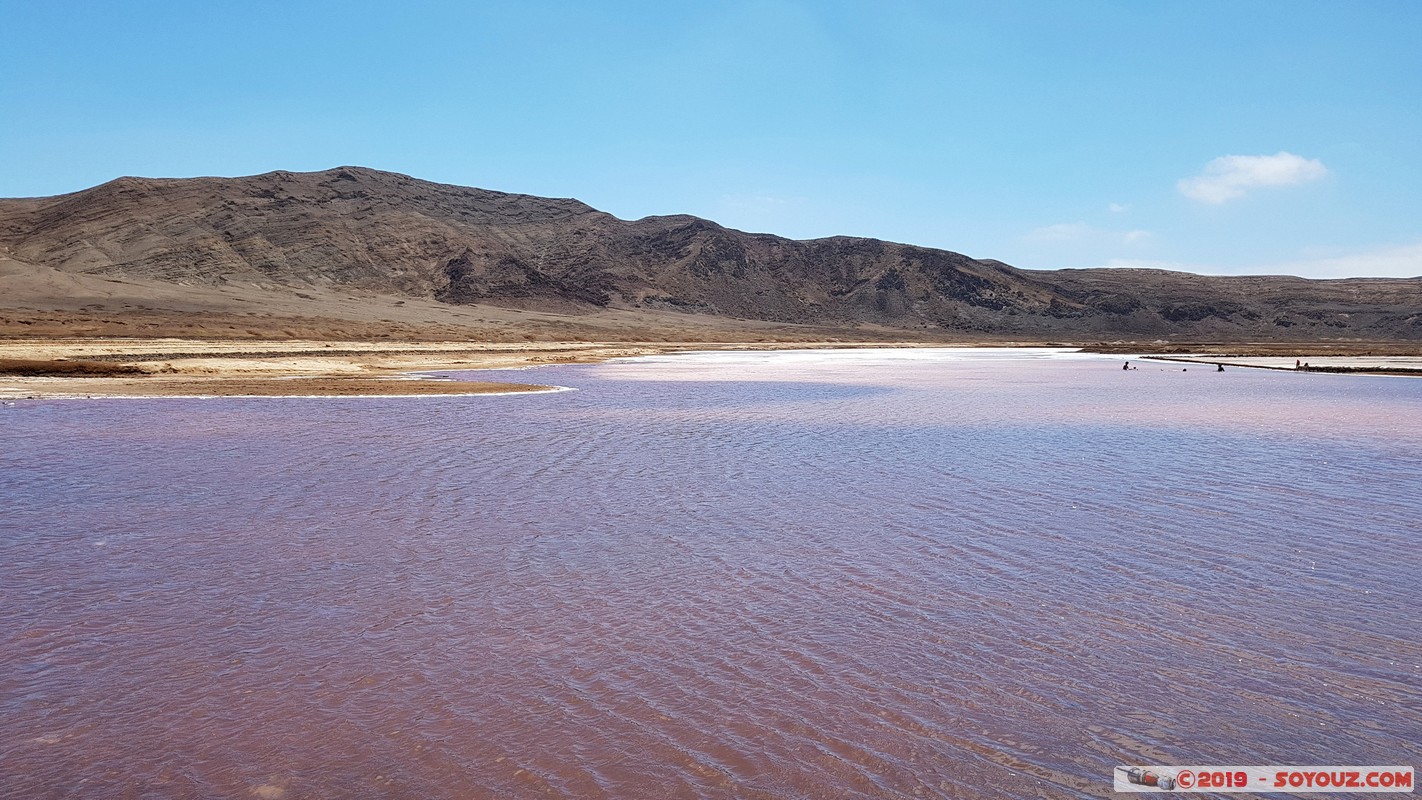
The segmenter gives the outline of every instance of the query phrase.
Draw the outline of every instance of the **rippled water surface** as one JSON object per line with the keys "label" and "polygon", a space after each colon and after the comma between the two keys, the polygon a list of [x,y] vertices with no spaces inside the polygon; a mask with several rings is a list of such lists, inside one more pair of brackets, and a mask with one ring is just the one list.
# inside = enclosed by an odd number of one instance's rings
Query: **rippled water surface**
{"label": "rippled water surface", "polygon": [[0,794],[9,797],[1071,797],[1108,795],[1116,763],[1422,764],[1422,380],[1137,365],[1056,353],[896,352],[690,355],[492,375],[575,387],[574,393],[478,398],[38,401],[0,410]]}

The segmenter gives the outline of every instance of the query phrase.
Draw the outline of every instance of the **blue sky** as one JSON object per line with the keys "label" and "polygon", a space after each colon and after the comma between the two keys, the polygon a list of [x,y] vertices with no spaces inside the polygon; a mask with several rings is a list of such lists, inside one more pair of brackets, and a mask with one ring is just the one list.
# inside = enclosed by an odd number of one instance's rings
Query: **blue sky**
{"label": "blue sky", "polygon": [[739,229],[803,238],[849,234],[935,246],[1031,268],[1141,265],[1214,273],[1287,273],[1318,277],[1422,274],[1422,2],[1356,2],[891,2],[357,2],[81,2],[0,0],[0,197],[69,192],[121,176],[238,175],[358,164],[448,183],[579,199],[624,218],[691,212]]}

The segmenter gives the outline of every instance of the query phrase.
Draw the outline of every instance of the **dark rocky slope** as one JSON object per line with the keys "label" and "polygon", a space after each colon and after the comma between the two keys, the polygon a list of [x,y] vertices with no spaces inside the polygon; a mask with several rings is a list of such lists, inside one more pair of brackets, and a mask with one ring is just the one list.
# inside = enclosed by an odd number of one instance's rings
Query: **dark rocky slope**
{"label": "dark rocky slope", "polygon": [[70,274],[141,280],[197,287],[250,286],[299,296],[313,290],[410,298],[458,306],[477,304],[586,315],[602,309],[641,310],[840,328],[868,325],[924,334],[1041,337],[1175,337],[1229,340],[1422,339],[1422,279],[1307,280],[1289,277],[1211,277],[1151,270],[1030,271],[945,251],[868,239],[841,237],[804,241],[740,232],[688,215],[624,221],[574,200],[543,198],[431,183],[376,170],[348,167],[313,173],[276,172],[247,178],[124,179],[59,197],[0,200],[0,256]]}

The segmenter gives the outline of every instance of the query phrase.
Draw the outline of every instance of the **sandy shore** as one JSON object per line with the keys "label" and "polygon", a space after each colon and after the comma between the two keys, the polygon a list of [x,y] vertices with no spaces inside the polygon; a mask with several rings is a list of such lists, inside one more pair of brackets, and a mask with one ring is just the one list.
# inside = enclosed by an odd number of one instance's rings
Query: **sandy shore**
{"label": "sandy shore", "polygon": [[1376,355],[1364,356],[1308,355],[1297,357],[1198,354],[1194,355],[1146,355],[1145,359],[1196,364],[1307,372],[1345,373],[1414,376],[1422,376],[1422,356],[1388,356]]}
{"label": "sandy shore", "polygon": [[123,366],[140,369],[144,374],[82,377],[0,374],[0,400],[98,397],[289,396],[371,396],[461,395],[546,391],[554,387],[512,383],[447,381],[418,375],[422,372],[517,368],[555,364],[595,363],[614,358],[693,350],[726,349],[769,349],[874,346],[930,346],[923,343],[855,343],[833,342],[741,343],[544,342],[510,343],[208,340],[168,338],[35,338],[0,340],[0,359]]}
{"label": "sandy shore", "polygon": [[574,343],[403,343],[154,339],[53,339],[0,340],[0,358],[35,361],[92,362],[137,367],[144,375],[84,377],[0,375],[0,398],[235,396],[364,396],[463,395],[547,390],[552,387],[508,383],[448,381],[409,375],[421,371],[513,368],[554,363],[588,363],[615,357],[661,352],[664,348],[630,345]]}
{"label": "sandy shore", "polygon": [[[0,361],[19,360],[65,365],[81,362],[90,367],[138,370],[141,374],[78,376],[0,374],[0,400],[96,397],[291,396],[393,396],[460,395],[546,391],[554,387],[513,383],[448,381],[418,375],[423,372],[517,368],[554,364],[594,363],[613,358],[695,350],[878,347],[946,347],[946,343],[809,341],[783,342],[411,342],[150,338],[35,338],[0,339]],[[1422,356],[1391,351],[1365,355],[1313,352],[1303,356],[1313,368],[1325,370],[1422,374]],[[1274,352],[1158,353],[1155,357],[1189,362],[1292,370],[1295,358]],[[995,342],[1002,346],[1041,345],[1027,342]],[[983,341],[963,344],[983,347]],[[1088,351],[1110,350],[1087,346]]]}

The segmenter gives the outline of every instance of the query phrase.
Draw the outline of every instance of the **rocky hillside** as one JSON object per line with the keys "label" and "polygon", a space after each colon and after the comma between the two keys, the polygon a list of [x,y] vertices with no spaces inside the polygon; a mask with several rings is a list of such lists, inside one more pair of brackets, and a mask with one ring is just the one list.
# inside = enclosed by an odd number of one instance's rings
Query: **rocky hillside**
{"label": "rocky hillside", "polygon": [[643,311],[664,321],[669,313],[845,329],[869,326],[926,335],[998,335],[1018,337],[1161,336],[1212,339],[1422,339],[1422,279],[1307,280],[1287,277],[1209,277],[1149,270],[1030,271],[946,251],[860,238],[837,237],[806,241],[739,232],[689,215],[623,221],[575,200],[543,198],[437,184],[364,168],[347,167],[314,173],[275,172],[246,178],[124,179],[59,197],[0,200],[0,252],[12,272],[25,266],[79,279],[127,280],[135,285],[213,289],[244,287],[291,297],[329,296],[397,298],[452,307],[478,305],[577,315]]}

